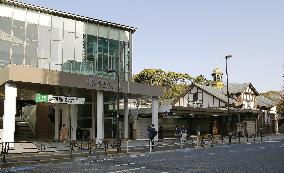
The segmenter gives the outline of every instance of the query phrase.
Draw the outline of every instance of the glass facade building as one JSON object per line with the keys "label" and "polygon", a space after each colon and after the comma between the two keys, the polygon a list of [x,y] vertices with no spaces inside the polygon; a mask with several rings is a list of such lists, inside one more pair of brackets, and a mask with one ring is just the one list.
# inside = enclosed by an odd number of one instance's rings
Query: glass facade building
{"label": "glass facade building", "polygon": [[85,75],[92,75],[105,78],[115,78],[114,74],[106,73],[104,69],[109,68],[119,72],[121,80],[127,81],[131,74],[131,60],[130,56],[131,50],[131,30],[124,29],[106,24],[91,22],[87,20],[78,20],[74,17],[68,15],[64,16],[50,14],[39,10],[33,10],[29,8],[20,8],[16,6],[9,6],[4,4],[0,4],[0,68],[5,67],[9,64],[13,64],[29,66],[46,69]]}

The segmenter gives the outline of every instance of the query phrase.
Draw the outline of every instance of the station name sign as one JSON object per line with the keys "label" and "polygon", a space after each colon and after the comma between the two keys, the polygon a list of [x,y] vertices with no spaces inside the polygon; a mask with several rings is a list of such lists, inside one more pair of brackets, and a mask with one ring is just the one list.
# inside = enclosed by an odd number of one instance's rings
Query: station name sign
{"label": "station name sign", "polygon": [[45,95],[44,95],[37,93],[36,95],[35,102],[50,103],[54,103],[71,104],[84,104],[85,102],[85,98],[71,97],[61,96]]}
{"label": "station name sign", "polygon": [[[117,81],[113,80],[114,81],[103,79],[97,78],[93,78],[93,77],[91,78],[87,81],[89,86],[90,87],[98,89],[106,90],[117,91]],[[122,87],[120,85],[119,90],[122,91]]]}

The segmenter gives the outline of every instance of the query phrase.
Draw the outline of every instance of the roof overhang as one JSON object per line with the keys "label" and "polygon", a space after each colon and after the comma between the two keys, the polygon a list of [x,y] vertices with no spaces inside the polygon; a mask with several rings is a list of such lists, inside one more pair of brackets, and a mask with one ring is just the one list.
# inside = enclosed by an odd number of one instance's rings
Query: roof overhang
{"label": "roof overhang", "polygon": [[[28,83],[44,85],[58,86],[83,89],[94,90],[110,91],[117,92],[117,80],[107,79],[91,76],[76,74],[65,72],[43,69],[27,66],[14,65],[10,64],[6,68],[0,69],[0,85],[1,85],[7,82],[24,83]],[[162,95],[164,90],[162,87],[154,86],[126,81],[120,81],[120,92],[131,95],[135,95],[151,97],[158,97]]]}

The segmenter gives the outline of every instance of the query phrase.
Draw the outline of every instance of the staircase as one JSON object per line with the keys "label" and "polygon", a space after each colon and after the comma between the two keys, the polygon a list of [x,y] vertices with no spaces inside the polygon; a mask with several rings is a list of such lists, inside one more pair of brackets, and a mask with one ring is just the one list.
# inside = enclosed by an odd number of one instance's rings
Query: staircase
{"label": "staircase", "polygon": [[15,141],[29,141],[34,140],[35,137],[34,133],[30,127],[27,121],[26,121],[21,117],[16,117],[15,126]]}

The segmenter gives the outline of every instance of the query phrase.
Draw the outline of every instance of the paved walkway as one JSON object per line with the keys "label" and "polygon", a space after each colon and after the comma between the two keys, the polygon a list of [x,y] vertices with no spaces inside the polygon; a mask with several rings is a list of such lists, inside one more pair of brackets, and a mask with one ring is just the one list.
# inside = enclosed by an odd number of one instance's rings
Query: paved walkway
{"label": "paved walkway", "polygon": [[[22,164],[44,162],[60,162],[69,161],[75,157],[98,157],[106,155],[116,155],[116,149],[108,150],[105,152],[104,148],[98,149],[93,148],[89,154],[90,150],[87,150],[87,145],[86,141],[78,141],[78,145],[74,149],[71,156],[69,141],[65,143],[59,142],[51,142],[37,141],[32,143],[31,142],[19,143],[15,143],[15,148],[9,151],[5,158],[6,163],[3,163],[3,153],[1,156],[0,167],[9,166],[17,164]],[[208,144],[201,147],[189,141],[181,143],[177,140],[173,138],[166,139],[155,142],[154,149],[150,149],[148,140],[130,140],[122,142],[122,154],[131,154],[144,153],[164,151],[174,150],[184,148],[205,148],[217,146],[228,146],[229,139],[226,136],[223,141],[219,140],[218,144],[212,145]],[[252,138],[241,138],[240,144],[244,144],[260,143],[265,142],[272,142],[276,140],[284,139],[284,134],[280,134],[278,135],[274,135],[262,138],[262,142],[260,137]],[[239,143],[239,139],[233,137],[231,144],[233,145]],[[84,149],[78,149],[81,145]]]}

